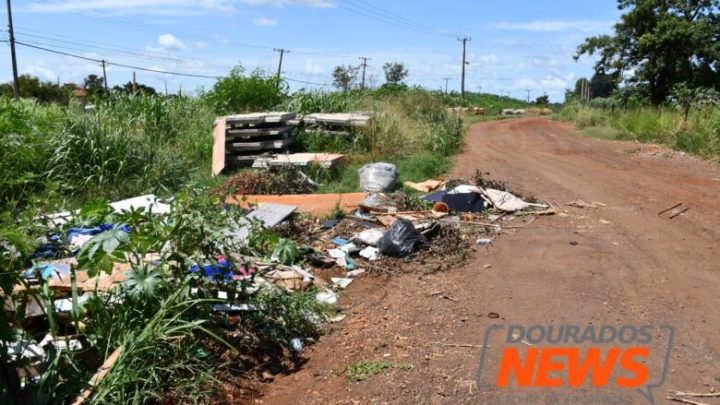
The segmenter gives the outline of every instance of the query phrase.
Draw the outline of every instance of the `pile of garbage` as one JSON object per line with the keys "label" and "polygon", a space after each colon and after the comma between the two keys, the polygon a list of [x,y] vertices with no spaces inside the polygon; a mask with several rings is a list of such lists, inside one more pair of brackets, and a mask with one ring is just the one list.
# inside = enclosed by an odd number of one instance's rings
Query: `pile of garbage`
{"label": "pile of garbage", "polygon": [[[340,291],[347,288],[364,274],[392,274],[405,269],[421,269],[431,272],[462,265],[476,246],[488,246],[507,229],[515,229],[518,222],[527,223],[534,215],[552,213],[548,205],[525,200],[493,183],[485,183],[432,179],[419,183],[407,182],[403,185],[414,192],[398,191],[398,170],[393,164],[372,162],[358,171],[362,193],[354,193],[357,203],[336,205],[338,210],[326,216],[303,214],[313,207],[303,207],[303,201],[313,202],[300,196],[273,196],[273,202],[261,202],[238,211],[242,217],[217,231],[217,245],[238,245],[238,250],[205,263],[201,262],[180,267],[180,271],[212,285],[213,312],[232,320],[260,308],[243,298],[249,292],[267,289],[289,294],[308,290],[320,304],[336,305]],[[138,257],[136,263],[115,262],[102,272],[72,271],[83,268],[83,252],[108,249],[109,244],[120,243],[119,237],[136,231],[119,224],[107,223],[95,226],[62,228],[63,232],[43,239],[37,251],[35,264],[22,274],[24,282],[16,287],[12,297],[21,297],[23,289],[47,285],[49,300],[37,300],[38,294],[26,294],[27,301],[20,303],[4,297],[5,311],[12,314],[22,310],[31,335],[45,338],[18,340],[9,348],[13,361],[30,366],[21,371],[26,378],[39,378],[38,372],[33,370],[45,356],[45,350],[68,350],[88,355],[88,366],[107,372],[117,355],[105,359],[90,346],[87,339],[79,333],[62,337],[40,331],[44,326],[33,320],[44,319],[51,311],[58,322],[69,324],[75,310],[93,296],[110,292],[127,282],[131,272],[139,267],[150,269],[168,261],[157,252]],[[149,195],[110,204],[117,212],[140,209],[156,215],[173,215],[173,207]],[[50,215],[42,219],[58,226],[64,224],[77,213],[67,212]],[[243,176],[234,180],[240,188],[265,180]],[[292,347],[301,350],[303,341],[293,338]],[[271,245],[270,249],[259,249],[258,245]],[[226,205],[225,210],[239,210]]]}

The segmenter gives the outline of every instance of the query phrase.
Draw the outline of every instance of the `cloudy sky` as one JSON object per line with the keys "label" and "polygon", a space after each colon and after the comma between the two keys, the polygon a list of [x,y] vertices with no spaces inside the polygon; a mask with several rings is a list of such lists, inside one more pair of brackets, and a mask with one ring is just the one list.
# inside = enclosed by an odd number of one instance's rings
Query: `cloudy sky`
{"label": "cloudy sky", "polygon": [[[591,74],[592,60],[573,61],[572,56],[576,47],[587,36],[609,32],[619,15],[613,0],[580,2],[567,0],[528,1],[438,0],[127,0],[13,0],[13,14],[17,41],[19,70],[52,81],[79,82],[89,74],[103,74],[97,62],[49,52],[48,50],[165,72],[185,73],[203,76],[222,76],[234,65],[276,72],[279,55],[274,48],[290,49],[284,58],[283,73],[294,90],[303,87],[321,88],[331,83],[331,72],[336,65],[360,65],[359,57],[369,57],[368,77],[371,83],[382,84],[382,63],[396,61],[405,63],[410,73],[408,83],[439,89],[445,86],[444,78],[449,78],[449,89],[460,89],[461,47],[458,37],[469,36],[467,90],[509,94],[525,98],[529,89],[533,98],[544,93],[561,102],[564,89],[571,87],[577,78]],[[212,87],[213,78],[179,76],[137,70],[138,81],[160,89],[192,91],[202,86]],[[110,65],[108,72],[109,85],[128,82],[134,69]],[[9,46],[1,43],[0,81],[10,81]],[[3,7],[1,36],[7,40],[7,15]]]}

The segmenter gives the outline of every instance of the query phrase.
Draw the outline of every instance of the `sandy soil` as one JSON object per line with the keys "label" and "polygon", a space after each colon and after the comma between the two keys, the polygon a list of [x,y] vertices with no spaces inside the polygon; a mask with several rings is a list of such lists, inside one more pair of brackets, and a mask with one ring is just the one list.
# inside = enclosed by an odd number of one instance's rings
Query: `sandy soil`
{"label": "sandy soil", "polygon": [[[720,165],[677,154],[643,153],[639,144],[582,138],[571,126],[543,119],[522,119],[481,123],[470,128],[463,153],[457,157],[453,176],[469,177],[478,169],[507,182],[514,190],[562,205],[565,214],[538,218],[529,226],[501,235],[490,248],[480,248],[463,267],[434,275],[406,274],[392,279],[364,278],[351,285],[341,302],[349,316],[303,354],[310,360],[296,373],[276,377],[256,403],[275,404],[390,404],[529,403],[523,400],[511,402],[499,389],[478,388],[475,383],[483,337],[489,324],[556,325],[672,325],[676,331],[666,383],[655,390],[656,403],[665,403],[665,392],[671,389],[701,391],[720,389],[720,309]],[[386,360],[396,367],[365,381],[352,383],[334,371],[361,360]],[[579,399],[556,403],[602,403],[599,391],[583,390]],[[691,209],[673,219],[657,212],[681,202]],[[596,209],[569,207],[566,203],[579,199],[606,204]],[[661,353],[668,334],[658,329],[651,350]],[[628,390],[622,403],[649,403],[643,397]],[[700,401],[720,405],[720,397]],[[522,388],[509,391],[523,395]],[[557,394],[568,395],[562,388]]]}

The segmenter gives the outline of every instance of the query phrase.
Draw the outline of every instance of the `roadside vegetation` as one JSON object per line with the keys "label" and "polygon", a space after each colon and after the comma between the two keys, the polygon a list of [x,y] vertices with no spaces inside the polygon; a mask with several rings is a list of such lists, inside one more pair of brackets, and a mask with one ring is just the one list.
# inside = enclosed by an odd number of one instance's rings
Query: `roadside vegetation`
{"label": "roadside vegetation", "polygon": [[578,79],[575,89],[566,91],[566,105],[556,117],[574,123],[588,135],[608,139],[620,139],[659,143],[706,158],[720,159],[720,75],[718,69],[720,50],[717,46],[717,39],[720,35],[719,15],[716,2],[668,2],[618,0],[618,8],[624,13],[614,28],[614,34],[591,37],[578,47],[576,59],[588,55],[596,55],[595,73],[591,79]]}
{"label": "roadside vegetation", "polygon": [[[292,94],[273,76],[237,69],[197,95],[163,95],[144,85],[122,86],[106,91],[99,77],[86,78],[84,101],[70,96],[73,85],[58,86],[24,77],[23,81],[33,84],[19,101],[0,95],[0,232],[0,295],[20,303],[14,312],[0,311],[0,359],[6,375],[23,361],[12,363],[12,348],[28,337],[39,342],[48,331],[51,336],[85,335],[101,363],[115,352],[117,359],[108,375],[96,387],[89,403],[199,402],[213,396],[223,375],[237,383],[237,376],[255,372],[259,363],[292,364],[298,342],[312,343],[323,331],[323,319],[335,309],[317,301],[314,290],[290,294],[253,286],[255,270],[245,258],[275,258],[288,265],[302,263],[301,247],[271,231],[252,223],[248,244],[239,244],[226,230],[239,226],[242,210],[222,208],[227,177],[210,178],[213,127],[216,116],[253,111],[284,110],[301,113],[362,111],[372,114],[372,124],[350,137],[331,137],[310,132],[297,134],[298,150],[346,153],[347,163],[330,171],[311,168],[307,173],[322,184],[318,191],[358,191],[357,169],[367,162],[384,161],[397,164],[402,181],[419,181],[441,175],[450,168],[450,157],[462,147],[464,129],[462,117],[448,112],[448,107],[486,103],[493,109],[508,101],[484,97],[471,101],[403,84],[407,71],[398,63],[387,65],[388,83],[376,89],[360,89],[354,81],[342,84],[336,92],[300,91]],[[25,383],[3,377],[0,392],[2,403],[24,402],[37,404],[65,402],[79,395],[99,364],[63,350],[49,350],[38,378]],[[57,250],[51,258],[73,256],[71,309],[60,314],[54,307],[56,298],[47,280],[31,286],[22,274],[45,258],[37,250],[50,244]],[[172,213],[161,217],[138,211],[120,214],[112,212],[107,202],[149,193],[172,198]],[[127,280],[109,294],[92,293],[81,300],[76,281],[79,275],[110,275],[116,265],[128,265]],[[246,275],[220,285],[187,270],[196,267],[245,269]],[[96,227],[112,224],[75,253],[65,237],[73,227]],[[218,289],[232,292],[234,301],[246,304],[244,316],[237,318],[212,310],[219,301]],[[33,301],[41,304],[47,329],[29,329],[24,315]],[[40,221],[42,214],[80,209],[69,223],[58,226]],[[277,172],[266,189],[285,189],[298,174]]]}

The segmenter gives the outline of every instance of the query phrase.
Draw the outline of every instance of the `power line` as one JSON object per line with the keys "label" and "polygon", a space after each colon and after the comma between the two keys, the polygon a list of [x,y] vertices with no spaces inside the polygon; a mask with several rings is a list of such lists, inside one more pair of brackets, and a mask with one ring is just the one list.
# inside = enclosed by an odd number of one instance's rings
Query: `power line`
{"label": "power line", "polygon": [[[201,60],[185,59],[181,59],[147,52],[143,52],[122,47],[99,46],[84,42],[59,39],[47,36],[25,33],[21,33],[21,37],[30,37],[43,39],[45,41],[54,42],[52,45],[38,40],[26,39],[23,41],[25,42],[41,46],[50,46],[67,50],[77,51],[81,52],[96,51],[106,54],[112,54],[119,56],[148,61],[154,61],[178,63],[187,65],[200,63],[204,66],[209,66],[224,70],[229,70],[233,67],[225,65],[211,64]],[[66,43],[73,46],[65,45]]]}
{"label": "power line", "polygon": [[[169,75],[190,77],[199,78],[213,79],[217,80],[223,78],[220,76],[204,75],[180,72],[168,71],[137,66],[107,61],[107,60],[93,58],[62,51],[57,50],[16,41],[16,44],[26,47],[61,55],[103,64],[110,66],[114,66],[131,69]],[[283,78],[287,81],[317,86],[331,86],[330,84],[305,81],[291,78]],[[0,40],[0,42],[9,42],[6,40]]]}
{"label": "power line", "polygon": [[[424,34],[443,36],[447,36],[451,34],[439,33],[432,29],[422,24],[414,22],[405,18],[389,12],[378,7],[370,5],[370,7],[348,0],[340,0],[341,2],[337,4],[339,7],[351,12],[380,22],[400,28]],[[364,4],[370,4],[366,2]]]}
{"label": "power line", "polygon": [[[130,65],[106,61],[105,62],[107,65],[139,70],[157,73],[180,76],[193,77],[197,78],[220,79],[222,76],[214,76],[186,73],[175,72]],[[91,58],[62,51],[47,48],[16,41],[16,44],[48,52],[81,59],[98,63],[102,63],[104,60]]]}

